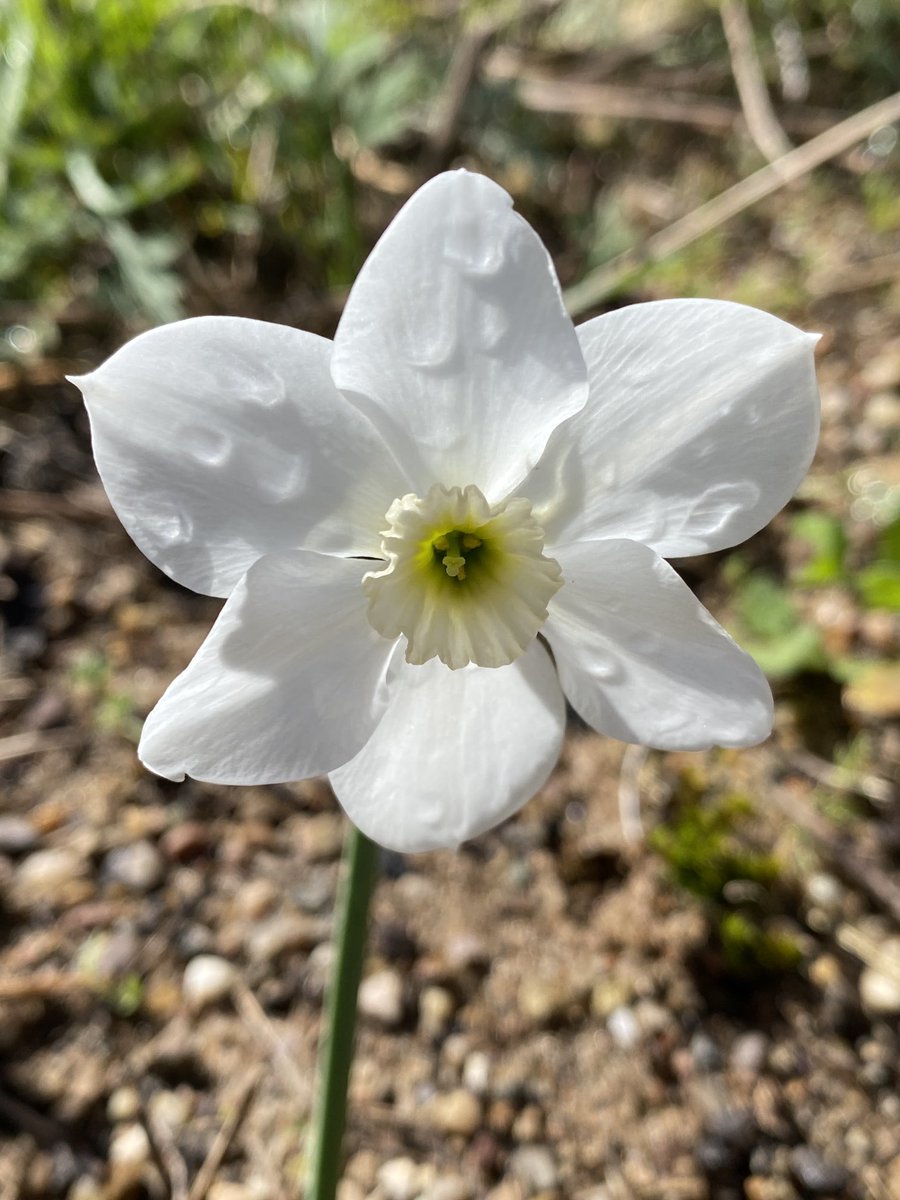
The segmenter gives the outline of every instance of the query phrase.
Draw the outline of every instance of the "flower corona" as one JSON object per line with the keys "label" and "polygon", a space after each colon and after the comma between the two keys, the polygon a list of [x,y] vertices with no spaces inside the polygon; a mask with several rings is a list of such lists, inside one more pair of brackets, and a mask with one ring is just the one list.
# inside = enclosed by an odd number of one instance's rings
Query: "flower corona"
{"label": "flower corona", "polygon": [[514,497],[490,506],[476,485],[448,488],[435,483],[423,499],[411,494],[396,499],[387,511],[381,546],[388,565],[363,577],[370,624],[386,638],[406,637],[406,662],[419,665],[436,656],[453,670],[472,664],[483,667],[501,667],[514,661],[529,645],[548,616],[548,604],[563,582],[559,564],[543,554],[544,537],[526,498]]}

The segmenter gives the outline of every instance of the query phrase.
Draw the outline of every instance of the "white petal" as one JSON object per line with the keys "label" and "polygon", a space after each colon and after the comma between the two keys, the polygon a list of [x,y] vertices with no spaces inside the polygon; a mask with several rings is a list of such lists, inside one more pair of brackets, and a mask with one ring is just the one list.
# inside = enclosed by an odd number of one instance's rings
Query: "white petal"
{"label": "white petal", "polygon": [[332,371],[335,383],[366,410],[392,445],[402,445],[401,459],[415,482],[411,490],[423,496],[433,483],[462,487],[475,483],[492,503],[505,497],[538,459],[554,426],[581,408],[587,396],[586,372],[574,329],[564,309],[552,263],[537,235],[512,209],[508,194],[484,177],[459,170],[436,177],[415,193],[385,232],[365,264],[351,292],[336,334]]}
{"label": "white petal", "polygon": [[536,516],[544,525],[548,545],[590,538],[625,537],[648,544],[665,556],[692,555],[736,545],[764,526],[787,503],[809,466],[817,440],[819,405],[813,358],[815,338],[759,310],[732,303],[707,300],[673,300],[634,305],[591,320],[577,329],[591,379],[591,395],[584,409],[556,431],[541,462],[521,490],[533,500]]}
{"label": "white petal", "polygon": [[573,707],[595,729],[614,738],[660,749],[702,750],[714,746],[749,746],[766,739],[772,727],[772,695],[761,670],[704,609],[673,569],[649,548],[621,539],[556,548],[566,581],[554,599],[544,632],[554,653],[563,690]]}
{"label": "white petal", "polygon": [[93,373],[77,380],[90,414],[95,457],[103,482],[119,517],[143,552],[169,575],[196,591],[225,596],[252,563],[264,554],[300,546],[335,553],[378,554],[378,535],[388,503],[406,487],[382,442],[369,423],[334,387],[329,371],[332,343],[315,335],[277,325],[237,318],[202,317],[155,329],[129,342]]}
{"label": "white petal", "polygon": [[473,667],[452,671],[436,660],[414,667],[396,659],[388,708],[373,736],[354,759],[329,775],[336,795],[353,822],[379,844],[404,852],[454,847],[499,823],[519,809],[545,782],[557,760],[562,743],[565,721],[564,703],[549,655],[536,640],[514,664],[494,669]]}
{"label": "white petal", "polygon": [[367,623],[360,580],[365,564],[304,551],[260,559],[235,588],[205,642],[187,669],[173,682],[146,721],[139,749],[141,760],[155,773],[180,781],[185,773],[204,781],[237,784],[284,782],[324,773],[354,755],[372,733],[387,701],[385,674],[394,645],[376,634]]}

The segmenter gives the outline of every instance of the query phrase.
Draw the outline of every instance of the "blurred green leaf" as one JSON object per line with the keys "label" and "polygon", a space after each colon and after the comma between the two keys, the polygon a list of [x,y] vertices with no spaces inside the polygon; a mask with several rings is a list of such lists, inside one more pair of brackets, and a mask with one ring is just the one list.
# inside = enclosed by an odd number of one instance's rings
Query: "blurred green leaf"
{"label": "blurred green leaf", "polygon": [[895,612],[900,612],[900,564],[892,562],[877,562],[857,573],[856,582],[862,601],[866,608],[875,609],[885,609]]}
{"label": "blurred green leaf", "polygon": [[0,50],[0,57],[5,64],[0,74],[0,198],[6,190],[8,175],[8,165],[10,153],[25,105],[28,82],[34,57],[37,35],[33,22],[28,19],[24,5],[13,4],[10,24]]}
{"label": "blurred green leaf", "polygon": [[878,542],[879,557],[891,564],[900,566],[900,516],[888,524],[881,534]]}
{"label": "blurred green leaf", "polygon": [[805,670],[822,671],[831,669],[818,629],[802,620],[786,588],[773,577],[763,572],[748,571],[739,556],[734,556],[727,565],[725,575],[733,589],[737,620],[735,634],[740,643],[756,660],[766,675],[774,679],[788,678]]}
{"label": "blurred green leaf", "polygon": [[809,585],[832,583],[842,579],[845,573],[844,564],[847,547],[847,537],[842,523],[839,519],[819,510],[807,510],[794,515],[791,525],[793,535],[808,544],[811,553],[809,560],[796,576],[798,582]]}

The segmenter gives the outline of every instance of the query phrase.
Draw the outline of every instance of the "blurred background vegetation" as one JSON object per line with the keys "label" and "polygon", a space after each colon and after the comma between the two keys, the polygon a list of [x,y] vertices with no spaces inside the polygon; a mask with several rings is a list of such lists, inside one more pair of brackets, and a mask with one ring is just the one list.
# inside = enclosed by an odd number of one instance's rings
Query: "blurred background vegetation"
{"label": "blurred background vegetation", "polygon": [[[769,118],[784,151],[900,89],[900,10],[894,0],[762,0],[739,6],[751,23],[742,51],[729,41],[718,5],[700,0],[470,0],[466,3],[160,0],[7,0],[0,16],[0,363],[16,379],[42,362],[49,371],[94,363],[131,332],[196,312],[231,312],[265,317],[331,333],[353,275],[392,213],[425,177],[452,163],[481,169],[505,186],[551,248],[564,286],[578,283],[766,163],[734,81],[740,52],[762,73],[773,108]],[[751,303],[823,332],[825,431],[818,464],[795,505],[771,530],[734,553],[684,567],[791,703],[788,741],[846,782],[896,770],[890,722],[900,714],[900,451],[900,154],[896,124],[885,124],[849,151],[662,259],[613,275],[592,309],[578,304],[578,318],[620,303],[677,295],[707,295]],[[77,470],[30,475],[9,465],[17,439],[9,435],[4,483],[65,492]],[[692,819],[689,807],[683,847],[669,839],[658,847],[685,877],[683,855],[722,830]],[[137,722],[121,686],[111,706],[103,686],[104,729],[117,712],[122,735],[133,736]]]}

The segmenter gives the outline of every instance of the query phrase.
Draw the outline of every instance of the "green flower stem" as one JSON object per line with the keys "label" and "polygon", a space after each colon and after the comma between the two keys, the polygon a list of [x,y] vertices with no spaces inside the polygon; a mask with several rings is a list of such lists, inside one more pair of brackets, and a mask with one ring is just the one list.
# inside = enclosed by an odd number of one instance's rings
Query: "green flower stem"
{"label": "green flower stem", "polygon": [[334,1200],[342,1166],[342,1142],[346,1113],[348,1082],[353,1059],[357,998],[367,938],[369,904],[377,876],[378,847],[349,822],[343,853],[343,877],[336,904],[334,939],[336,954],[327,995],[327,1006],[320,1036],[317,1071],[319,1091],[312,1124],[305,1200]]}

